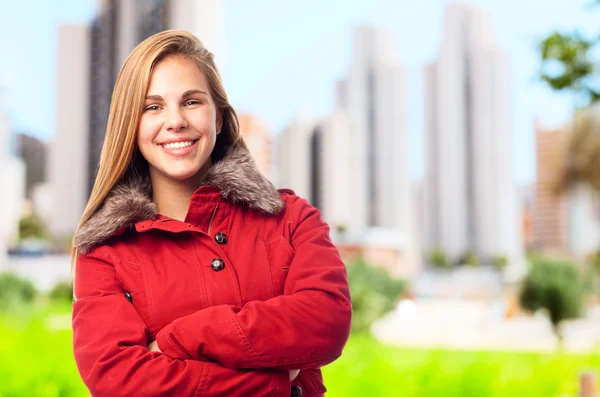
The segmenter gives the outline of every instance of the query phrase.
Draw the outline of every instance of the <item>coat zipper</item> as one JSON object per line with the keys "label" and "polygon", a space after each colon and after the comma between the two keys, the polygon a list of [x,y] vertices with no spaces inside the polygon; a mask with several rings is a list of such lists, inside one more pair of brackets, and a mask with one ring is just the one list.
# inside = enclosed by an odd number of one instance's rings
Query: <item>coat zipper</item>
{"label": "coat zipper", "polygon": [[209,223],[207,235],[208,233],[210,236],[211,231],[212,223],[216,214],[216,212],[218,208],[218,204],[216,204],[215,208],[213,210]]}

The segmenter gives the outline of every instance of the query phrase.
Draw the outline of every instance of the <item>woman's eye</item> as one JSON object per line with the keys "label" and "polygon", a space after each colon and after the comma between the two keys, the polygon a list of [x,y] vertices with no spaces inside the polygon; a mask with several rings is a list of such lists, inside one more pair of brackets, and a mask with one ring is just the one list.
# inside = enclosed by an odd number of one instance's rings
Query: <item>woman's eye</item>
{"label": "woman's eye", "polygon": [[201,103],[200,102],[196,100],[190,100],[186,102],[185,101],[184,106],[196,105]]}
{"label": "woman's eye", "polygon": [[145,110],[150,111],[154,111],[159,109],[159,106],[155,105],[152,105],[147,107],[146,106]]}

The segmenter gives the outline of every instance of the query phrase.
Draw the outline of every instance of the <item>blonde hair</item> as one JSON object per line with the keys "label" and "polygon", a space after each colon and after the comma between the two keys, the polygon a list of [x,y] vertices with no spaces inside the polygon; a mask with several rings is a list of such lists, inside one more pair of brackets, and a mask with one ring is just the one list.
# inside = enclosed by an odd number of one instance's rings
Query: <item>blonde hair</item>
{"label": "blonde hair", "polygon": [[[195,62],[207,77],[210,93],[218,113],[222,118],[222,127],[211,156],[213,162],[219,161],[231,146],[245,146],[239,132],[239,123],[236,113],[229,103],[220,75],[214,62],[213,55],[204,46],[201,41],[189,32],[178,30],[167,30],[151,36],[138,45],[127,58],[118,75],[113,92],[105,138],[101,153],[98,171],[92,191],[78,225],[77,232],[88,221],[101,206],[107,196],[120,179],[139,172],[136,163],[145,161],[138,151],[136,136],[152,71],[157,63],[169,56],[182,55]],[[73,281],[78,253],[77,247],[73,245],[72,250],[71,266]]]}

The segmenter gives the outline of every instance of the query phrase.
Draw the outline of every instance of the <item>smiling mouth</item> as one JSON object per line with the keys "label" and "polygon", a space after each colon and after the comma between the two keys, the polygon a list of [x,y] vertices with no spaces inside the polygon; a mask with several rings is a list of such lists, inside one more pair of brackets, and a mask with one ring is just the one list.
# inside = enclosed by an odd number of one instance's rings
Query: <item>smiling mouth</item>
{"label": "smiling mouth", "polygon": [[188,147],[191,146],[199,140],[197,139],[195,140],[184,141],[178,142],[169,143],[163,144],[159,144],[165,149],[170,150],[174,150],[183,149]]}

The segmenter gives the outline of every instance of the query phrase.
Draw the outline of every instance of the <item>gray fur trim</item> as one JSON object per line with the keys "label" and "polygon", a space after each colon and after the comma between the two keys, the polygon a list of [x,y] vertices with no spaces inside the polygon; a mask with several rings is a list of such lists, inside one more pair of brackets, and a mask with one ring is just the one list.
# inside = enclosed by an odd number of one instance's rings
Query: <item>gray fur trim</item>
{"label": "gray fur trim", "polygon": [[[74,246],[84,255],[96,246],[101,244],[116,233],[120,229],[125,226],[132,226],[139,221],[155,219],[158,213],[158,209],[152,201],[152,189],[151,182],[147,176],[140,176],[136,178],[121,182],[113,188],[98,211],[76,233],[74,239]],[[266,215],[275,215],[281,211],[284,205],[279,193],[272,183],[263,176],[257,168],[249,152],[244,147],[231,147],[223,159],[212,166],[207,173],[201,185],[212,185],[221,191],[221,195],[224,199],[237,204],[245,205]]]}

